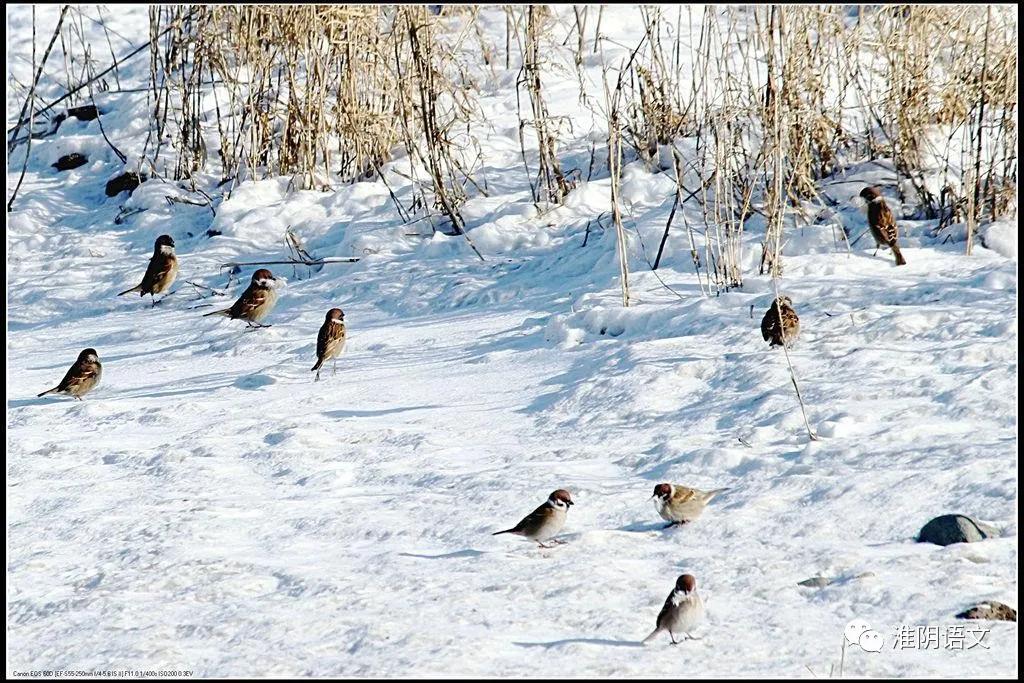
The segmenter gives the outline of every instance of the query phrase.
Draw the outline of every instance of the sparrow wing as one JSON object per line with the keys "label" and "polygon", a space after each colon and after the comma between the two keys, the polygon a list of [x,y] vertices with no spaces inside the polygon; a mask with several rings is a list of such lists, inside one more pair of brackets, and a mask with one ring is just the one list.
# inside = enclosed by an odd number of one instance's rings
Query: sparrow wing
{"label": "sparrow wing", "polygon": [[544,523],[553,511],[552,507],[544,503],[524,518],[513,528],[512,532],[522,532],[531,529],[535,529]]}
{"label": "sparrow wing", "polygon": [[869,219],[870,224],[877,229],[886,244],[890,245],[897,241],[898,235],[898,228],[893,214],[891,210],[884,201],[873,202],[870,206]]}
{"label": "sparrow wing", "polygon": [[86,362],[80,363],[76,362],[68,371],[56,389],[60,392],[73,391],[83,385],[91,383],[99,379],[100,365],[97,363]]}
{"label": "sparrow wing", "polygon": [[774,336],[778,318],[776,310],[776,305],[774,302],[772,305],[764,315],[761,322],[761,330],[764,341],[767,341]]}
{"label": "sparrow wing", "polygon": [[694,500],[701,496],[701,492],[700,491],[683,486],[677,486],[674,487],[674,492],[672,498],[673,505],[680,505]]}
{"label": "sparrow wing", "polygon": [[345,339],[346,333],[344,324],[330,321],[326,321],[322,326],[318,334],[317,345],[317,356],[322,359],[333,354],[339,343]]}
{"label": "sparrow wing", "polygon": [[799,319],[794,309],[788,306],[784,306],[782,312],[782,318],[783,328],[786,332],[788,338],[790,336],[792,331],[796,330],[799,324]]}
{"label": "sparrow wing", "polygon": [[230,317],[247,319],[252,317],[255,311],[261,308],[273,295],[272,290],[250,286],[246,290],[229,310]]}
{"label": "sparrow wing", "polygon": [[658,629],[666,629],[667,627],[666,623],[672,611],[676,606],[673,601],[674,590],[667,598],[657,618],[656,625]]}
{"label": "sparrow wing", "polygon": [[152,293],[159,283],[164,282],[171,272],[176,266],[176,257],[169,254],[157,253],[152,256],[149,263],[140,285],[142,294],[147,294]]}

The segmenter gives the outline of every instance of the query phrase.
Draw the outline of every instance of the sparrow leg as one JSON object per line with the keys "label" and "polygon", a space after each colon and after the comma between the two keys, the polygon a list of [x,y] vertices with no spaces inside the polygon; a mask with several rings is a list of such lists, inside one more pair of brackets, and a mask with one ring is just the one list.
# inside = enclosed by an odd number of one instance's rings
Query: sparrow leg
{"label": "sparrow leg", "polygon": [[321,381],[320,380],[320,374],[319,370],[318,370],[315,377],[315,382]]}
{"label": "sparrow leg", "polygon": [[876,248],[873,254],[873,257],[876,256],[879,248],[877,244],[876,247]]}
{"label": "sparrow leg", "polygon": [[540,548],[549,549],[550,547],[543,544],[542,542],[538,541],[537,542]]}
{"label": "sparrow leg", "polygon": [[688,633],[686,633],[687,640],[701,640],[701,638],[695,637]]}
{"label": "sparrow leg", "polygon": [[335,357],[333,361],[332,368],[332,375],[336,375],[336,368],[337,358]]}
{"label": "sparrow leg", "polygon": [[670,635],[671,643],[673,645],[678,645],[680,641],[676,641],[674,635],[671,631],[669,631]]}

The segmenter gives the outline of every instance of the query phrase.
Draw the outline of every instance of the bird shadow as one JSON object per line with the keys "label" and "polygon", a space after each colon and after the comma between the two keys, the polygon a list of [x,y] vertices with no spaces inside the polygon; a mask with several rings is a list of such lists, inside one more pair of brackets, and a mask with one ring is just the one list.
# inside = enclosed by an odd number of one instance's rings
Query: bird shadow
{"label": "bird shadow", "polygon": [[366,417],[375,417],[410,411],[436,409],[445,407],[440,405],[423,405],[419,406],[404,406],[386,409],[374,410],[345,410],[323,411],[322,416],[333,418]]}
{"label": "bird shadow", "polygon": [[654,523],[635,522],[618,528],[617,531],[634,532],[643,532],[668,530],[673,527],[666,527],[666,522]]}
{"label": "bird shadow", "polygon": [[435,555],[408,553],[399,553],[400,556],[424,559],[456,559],[478,557],[486,554],[485,552],[471,549],[470,549]]}
{"label": "bird shadow", "polygon": [[55,402],[55,399],[67,399],[63,402],[71,401],[78,403],[72,396],[51,396],[49,397],[34,397],[30,398],[9,400],[7,404],[8,409],[13,408],[29,406],[42,405]]}
{"label": "bird shadow", "polygon": [[572,638],[555,641],[547,642],[514,642],[513,644],[521,647],[532,648],[548,648],[571,644],[584,644],[615,647],[621,647],[642,648],[644,644],[640,641],[618,640],[594,638]]}

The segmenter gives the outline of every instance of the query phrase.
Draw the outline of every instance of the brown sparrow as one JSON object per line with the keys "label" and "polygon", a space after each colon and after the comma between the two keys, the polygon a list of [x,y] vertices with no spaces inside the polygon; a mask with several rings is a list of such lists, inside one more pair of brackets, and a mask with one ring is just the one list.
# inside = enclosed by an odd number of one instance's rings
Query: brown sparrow
{"label": "brown sparrow", "polygon": [[272,286],[277,280],[269,269],[259,269],[253,273],[250,284],[240,297],[230,308],[205,314],[203,317],[218,315],[223,315],[233,319],[244,319],[249,327],[270,327],[259,323],[273,308],[277,299],[277,295]]}
{"label": "brown sparrow", "polygon": [[785,345],[789,348],[797,339],[800,332],[800,326],[799,319],[792,305],[791,299],[787,296],[780,296],[772,304],[763,316],[761,323],[761,330],[764,341],[770,341],[770,347]]}
{"label": "brown sparrow", "polygon": [[689,574],[682,574],[677,580],[675,588],[667,598],[657,618],[655,630],[641,642],[645,644],[661,632],[665,631],[669,632],[672,645],[679,644],[675,639],[675,633],[681,633],[691,639],[695,639],[689,632],[700,622],[704,614],[704,605],[699,595],[696,591],[696,578]]}
{"label": "brown sparrow", "polygon": [[876,243],[876,255],[878,247],[885,246],[890,248],[894,254],[897,266],[907,265],[897,244],[898,234],[898,227],[892,212],[885,202],[879,190],[873,187],[866,187],[860,192],[860,196],[867,202],[867,214],[869,226]]}
{"label": "brown sparrow", "polygon": [[522,536],[530,540],[536,541],[541,547],[547,548],[543,542],[552,538],[560,532],[565,523],[568,508],[574,504],[568,491],[560,489],[551,493],[547,501],[523,519],[513,528],[497,532],[492,535],[509,533]]}
{"label": "brown sparrow", "polygon": [[655,501],[656,508],[660,516],[669,523],[665,528],[688,523],[700,517],[708,503],[719,494],[730,489],[724,488],[707,491],[662,482],[655,487],[652,497]]}
{"label": "brown sparrow", "polygon": [[316,350],[317,356],[317,362],[310,370],[316,372],[315,382],[320,380],[320,369],[324,362],[330,359],[335,359],[335,373],[336,371],[336,358],[343,352],[346,341],[346,330],[344,322],[344,312],[338,308],[332,308],[327,312],[325,320],[318,333]]}
{"label": "brown sparrow", "polygon": [[141,284],[117,294],[121,296],[130,293],[139,292],[140,296],[151,295],[154,306],[156,302],[155,294],[162,293],[170,288],[178,273],[178,264],[174,249],[175,243],[169,235],[161,235],[155,240],[154,251],[142,280]]}
{"label": "brown sparrow", "polygon": [[94,349],[88,348],[82,351],[75,362],[67,372],[59,384],[55,387],[36,395],[40,397],[51,393],[68,394],[79,400],[99,383],[102,372],[102,366]]}

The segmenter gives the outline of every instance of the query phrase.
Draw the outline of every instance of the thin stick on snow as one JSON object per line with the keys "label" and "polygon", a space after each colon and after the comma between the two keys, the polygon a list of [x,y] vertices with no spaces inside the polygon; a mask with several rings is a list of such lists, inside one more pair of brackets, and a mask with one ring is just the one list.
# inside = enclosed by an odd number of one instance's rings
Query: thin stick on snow
{"label": "thin stick on snow", "polygon": [[194,282],[190,280],[185,280],[185,282],[198,290],[200,289],[205,290],[212,292],[212,295],[219,296],[224,296],[227,294],[224,292],[216,289]]}
{"label": "thin stick on snow", "polygon": [[[24,122],[25,110],[29,107],[30,102],[34,102],[35,91],[43,70],[56,39],[60,35],[60,31],[66,14],[70,7],[69,5],[65,5],[62,9],[58,21],[42,59],[37,68],[30,89],[29,94],[24,103],[18,118],[18,123],[14,128],[10,139],[8,143],[8,148],[9,152],[13,149],[14,141]],[[33,15],[33,63],[35,63],[35,29],[34,12]],[[31,140],[31,123],[29,129],[30,132],[29,137]]]}
{"label": "thin stick on snow", "polygon": [[[39,114],[44,114],[61,102],[68,99],[115,69],[142,51],[148,49],[152,40],[127,54],[110,66],[102,71],[95,74],[88,80],[70,89],[65,94],[49,103],[38,111]],[[158,39],[175,27],[186,18],[191,17],[191,12],[189,14],[181,18],[173,24],[164,29],[156,38]],[[19,122],[9,131],[15,131],[26,122],[19,116]]]}
{"label": "thin stick on snow", "polygon": [[[36,79],[33,83],[25,103],[29,106],[29,133],[24,162],[22,166],[18,181],[7,204],[7,211],[11,212],[13,204],[22,184],[26,171],[31,151],[31,129],[33,121],[35,93],[35,86],[39,76],[39,71],[37,71]],[[32,11],[32,47],[33,45],[32,55],[33,66],[35,65],[36,57],[35,43],[36,35],[36,14],[35,7],[33,4]],[[58,23],[57,30],[59,33],[60,23]],[[62,22],[64,13],[62,11],[61,18]],[[53,43],[53,39],[51,39],[51,47]]]}
{"label": "thin stick on snow", "polygon": [[[780,294],[778,287],[778,279],[781,274],[781,256],[782,232],[785,210],[785,195],[783,191],[784,153],[781,114],[781,97],[776,94],[772,101],[772,134],[774,165],[772,182],[773,186],[771,195],[772,201],[768,208],[769,220],[767,242],[773,246],[773,252],[770,270],[775,299],[772,303],[779,317],[779,326],[782,337],[782,346],[791,379],[809,438],[813,441],[819,439],[811,428],[795,371],[788,350],[788,341],[778,305]],[[768,26],[769,46],[769,55],[774,48],[776,28],[780,37],[782,33],[783,7],[772,7]],[[768,61],[768,77],[770,84],[776,76],[773,59]],[[780,62],[784,62],[782,40],[779,41]]]}
{"label": "thin stick on snow", "polygon": [[310,260],[277,260],[254,262],[229,262],[221,265],[220,268],[229,268],[245,266],[266,265],[305,265],[309,266],[345,263],[353,263],[361,260],[357,257],[337,257],[335,258],[329,258]]}

